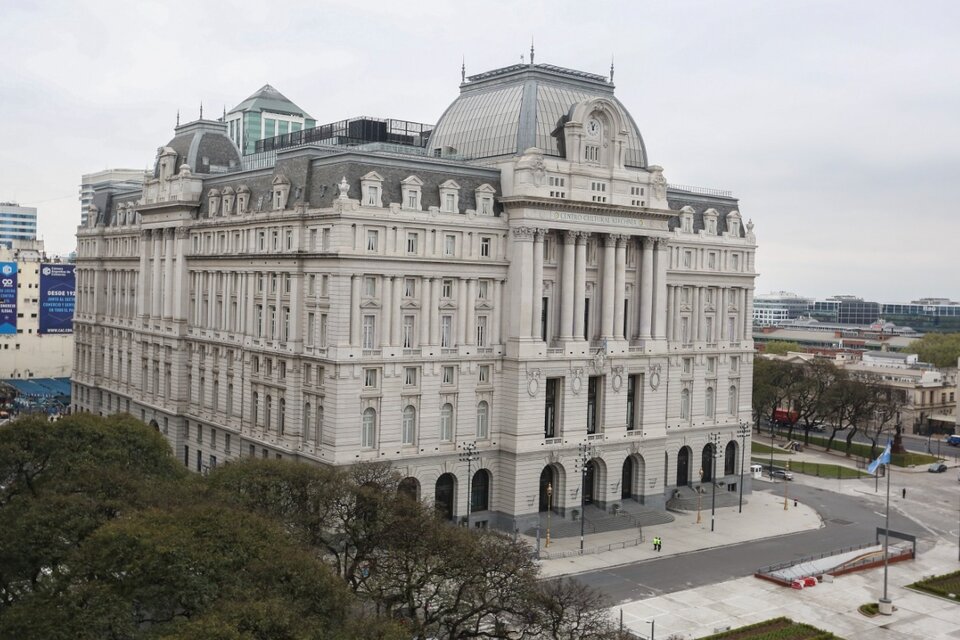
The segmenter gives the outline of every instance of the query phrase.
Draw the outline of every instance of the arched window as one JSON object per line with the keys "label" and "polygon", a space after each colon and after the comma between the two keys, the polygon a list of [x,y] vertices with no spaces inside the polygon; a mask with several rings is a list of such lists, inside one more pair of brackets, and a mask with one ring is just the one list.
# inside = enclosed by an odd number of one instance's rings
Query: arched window
{"label": "arched window", "polygon": [[253,392],[252,397],[252,418],[254,426],[259,424],[259,396],[257,392]]}
{"label": "arched window", "polygon": [[485,401],[481,401],[477,406],[477,424],[476,437],[479,439],[484,439],[488,438],[489,432],[489,404]]}
{"label": "arched window", "polygon": [[362,415],[362,423],[361,446],[364,448],[372,448],[375,446],[376,424],[376,411],[372,408],[367,408]]}
{"label": "arched window", "polygon": [[733,475],[736,470],[737,443],[732,440],[727,443],[725,450],[724,471],[724,475]]}
{"label": "arched window", "polygon": [[728,406],[730,415],[738,415],[739,411],[738,406],[738,391],[736,386],[731,386],[729,389]]}
{"label": "arched window", "polygon": [[271,395],[267,395],[265,402],[265,428],[268,432],[271,427],[272,399]]}
{"label": "arched window", "polygon": [[690,393],[688,389],[682,389],[680,396],[680,417],[683,419],[689,419],[690,415]]}
{"label": "arched window", "polygon": [[280,435],[285,435],[285,399],[281,398],[279,401],[278,410],[278,430]]}
{"label": "arched window", "polygon": [[441,407],[440,435],[441,441],[452,441],[453,439],[454,422],[452,404],[446,403]]}
{"label": "arched window", "polygon": [[705,397],[705,413],[707,418],[713,418],[715,413],[715,393],[713,387],[707,387]]}
{"label": "arched window", "polygon": [[315,442],[318,447],[322,444],[323,425],[324,415],[324,409],[322,405],[317,406],[316,426],[315,429]]}
{"label": "arched window", "polygon": [[302,435],[304,440],[309,442],[312,435],[311,424],[311,403],[305,402],[303,410]]}
{"label": "arched window", "polygon": [[409,445],[415,444],[416,432],[416,410],[412,405],[408,405],[403,409],[402,424],[402,444]]}

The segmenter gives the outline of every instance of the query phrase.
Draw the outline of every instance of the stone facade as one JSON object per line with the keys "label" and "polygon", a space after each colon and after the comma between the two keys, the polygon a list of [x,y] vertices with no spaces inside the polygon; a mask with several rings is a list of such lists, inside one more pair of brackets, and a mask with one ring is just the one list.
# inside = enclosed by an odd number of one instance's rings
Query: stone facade
{"label": "stone facade", "polygon": [[[407,480],[404,485],[454,520],[470,515],[476,526],[527,527],[546,506],[546,484],[553,486],[552,506],[562,515],[579,508],[582,499],[605,508],[634,500],[659,509],[679,485],[696,483],[710,439],[716,433],[718,478],[732,490],[740,474],[739,422],[749,421],[753,351],[750,329],[755,243],[751,224],[743,225],[734,198],[669,188],[659,167],[628,167],[616,150],[640,136],[620,107],[601,96],[578,101],[560,132],[566,157],[547,156],[536,148],[491,160],[309,147],[281,150],[274,167],[212,175],[193,173],[174,148],[161,148],[156,174],[138,197],[109,199],[79,232],[74,405],[95,412],[128,411],[160,428],[188,467],[199,470],[239,456],[263,456],[339,465],[389,460]],[[589,446],[586,482],[581,490],[581,447]]]}

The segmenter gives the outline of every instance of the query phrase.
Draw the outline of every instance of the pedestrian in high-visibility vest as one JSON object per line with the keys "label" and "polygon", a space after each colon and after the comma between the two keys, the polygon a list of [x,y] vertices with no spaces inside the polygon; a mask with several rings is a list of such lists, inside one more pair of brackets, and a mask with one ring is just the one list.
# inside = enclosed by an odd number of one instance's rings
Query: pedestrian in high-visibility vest
{"label": "pedestrian in high-visibility vest", "polygon": [[656,551],[657,551],[658,545],[658,538],[659,537],[655,536],[652,541],[653,545],[653,550]]}

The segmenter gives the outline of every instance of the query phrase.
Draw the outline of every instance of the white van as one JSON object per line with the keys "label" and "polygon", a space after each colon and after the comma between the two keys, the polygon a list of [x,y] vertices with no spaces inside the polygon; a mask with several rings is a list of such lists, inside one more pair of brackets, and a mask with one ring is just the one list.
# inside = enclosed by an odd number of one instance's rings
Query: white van
{"label": "white van", "polygon": [[762,479],[762,473],[763,469],[762,465],[758,464],[751,464],[750,469],[753,478],[758,479]]}

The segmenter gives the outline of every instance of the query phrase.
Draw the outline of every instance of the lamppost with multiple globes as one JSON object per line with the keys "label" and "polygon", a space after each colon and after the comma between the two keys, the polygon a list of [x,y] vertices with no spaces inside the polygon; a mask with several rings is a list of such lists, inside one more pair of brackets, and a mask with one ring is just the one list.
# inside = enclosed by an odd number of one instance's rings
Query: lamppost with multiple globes
{"label": "lamppost with multiple globes", "polygon": [[480,458],[477,450],[477,446],[475,441],[460,443],[461,450],[459,454],[459,458],[461,462],[467,462],[468,466],[467,491],[467,512],[466,519],[467,527],[470,527],[470,518],[472,502],[472,498],[471,493],[472,489],[471,485],[472,477],[472,463]]}
{"label": "lamppost with multiple globes", "polygon": [[745,444],[746,438],[750,433],[751,429],[749,424],[745,421],[741,421],[738,430],[738,437],[742,440],[741,449],[741,462],[740,469],[739,492],[739,506],[738,513],[742,513],[743,491],[744,468],[745,452]]}
{"label": "lamppost with multiple globes", "polygon": [[790,463],[788,459],[785,463],[786,470],[784,474],[784,511],[788,510],[788,480],[790,468]]}
{"label": "lamppost with multiple globes", "polygon": [[701,523],[701,515],[702,485],[704,473],[702,466],[699,470],[699,475],[700,483],[697,489],[698,504],[697,505],[697,518],[696,523],[699,524]]}
{"label": "lamppost with multiple globes", "polygon": [[719,456],[719,448],[720,432],[715,432],[710,434],[711,448],[711,453],[712,457],[711,462],[711,533],[715,528],[715,499],[717,484],[716,485],[717,467],[717,463]]}
{"label": "lamppost with multiple globes", "polygon": [[548,548],[550,545],[550,532],[551,522],[552,500],[552,494],[553,492],[552,483],[548,483],[546,489],[548,500],[548,509],[546,535],[546,541],[545,546]]}
{"label": "lamppost with multiple globes", "polygon": [[580,544],[580,552],[583,553],[584,546],[585,508],[585,495],[587,471],[587,465],[595,455],[594,448],[592,444],[588,442],[582,442],[578,445],[579,453],[577,460],[580,466],[581,478],[581,485],[580,490],[581,504],[580,517],[581,521]]}

